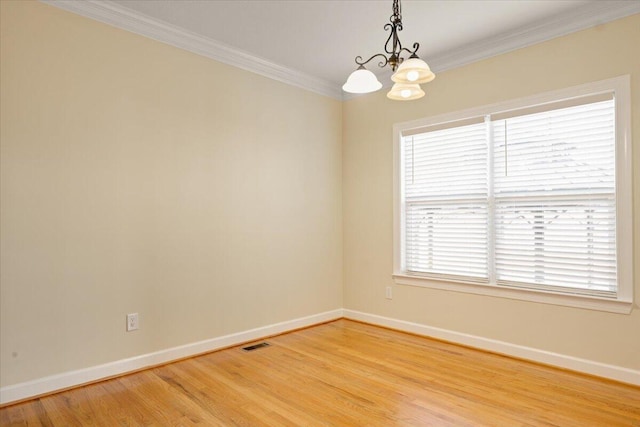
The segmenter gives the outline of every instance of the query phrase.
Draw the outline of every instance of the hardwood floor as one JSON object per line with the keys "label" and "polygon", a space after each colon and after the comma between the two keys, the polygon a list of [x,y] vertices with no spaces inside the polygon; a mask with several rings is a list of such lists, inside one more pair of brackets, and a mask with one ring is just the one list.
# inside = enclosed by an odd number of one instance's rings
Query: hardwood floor
{"label": "hardwood floor", "polygon": [[183,425],[228,426],[581,426],[640,426],[640,388],[593,378],[437,341],[346,320],[337,321],[268,339],[270,346],[247,353],[236,347],[0,409],[0,425],[69,426]]}

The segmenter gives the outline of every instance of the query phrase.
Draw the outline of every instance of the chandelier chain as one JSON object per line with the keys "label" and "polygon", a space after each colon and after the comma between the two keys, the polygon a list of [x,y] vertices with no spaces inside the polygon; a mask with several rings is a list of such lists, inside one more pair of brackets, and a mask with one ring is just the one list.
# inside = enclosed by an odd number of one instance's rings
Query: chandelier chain
{"label": "chandelier chain", "polygon": [[401,22],[402,18],[401,13],[401,8],[400,4],[398,0],[394,0],[392,8],[393,12],[393,14],[391,18],[391,22],[397,22],[395,21]]}

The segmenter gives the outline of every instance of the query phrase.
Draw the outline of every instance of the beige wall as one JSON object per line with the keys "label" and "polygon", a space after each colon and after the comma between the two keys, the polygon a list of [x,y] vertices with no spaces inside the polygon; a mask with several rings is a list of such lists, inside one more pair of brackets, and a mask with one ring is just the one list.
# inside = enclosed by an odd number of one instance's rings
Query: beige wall
{"label": "beige wall", "polygon": [[[342,307],[341,102],[255,75],[34,1],[2,1],[1,6],[1,209],[0,379],[4,386],[335,309]],[[125,314],[140,312],[141,330],[125,333]]]}
{"label": "beige wall", "polygon": [[[624,315],[392,284],[392,124],[464,109],[627,74],[631,74],[634,147],[634,254],[636,302],[640,295],[640,177],[640,59],[637,43],[640,38],[640,14],[439,74],[435,81],[425,85],[426,98],[403,104],[387,100],[383,92],[345,102],[343,120],[343,188],[345,308],[423,324],[633,369],[640,369],[640,312],[637,302],[631,315]],[[384,299],[385,286],[393,286],[393,300]]]}
{"label": "beige wall", "polygon": [[[383,92],[341,103],[35,2],[1,1],[1,119],[0,386],[5,386],[343,307],[640,370],[640,311],[622,315],[405,286],[392,283],[392,124],[626,74],[632,75],[634,148],[634,209],[640,213],[639,175],[640,155],[640,58],[631,41],[640,39],[640,19],[638,15],[446,72],[426,86],[427,97],[411,103],[388,102]],[[142,329],[133,333],[125,333],[125,313],[140,312]],[[634,232],[636,272],[640,263],[640,226],[636,218]],[[394,300],[384,299],[384,287],[394,285]],[[635,293],[640,296],[640,276],[636,274]]]}

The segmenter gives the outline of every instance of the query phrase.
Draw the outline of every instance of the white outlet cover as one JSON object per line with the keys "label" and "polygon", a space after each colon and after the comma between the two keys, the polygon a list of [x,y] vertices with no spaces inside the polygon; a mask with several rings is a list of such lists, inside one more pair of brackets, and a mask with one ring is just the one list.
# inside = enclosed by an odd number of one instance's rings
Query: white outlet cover
{"label": "white outlet cover", "polygon": [[137,330],[139,329],[139,320],[138,313],[127,314],[127,332]]}

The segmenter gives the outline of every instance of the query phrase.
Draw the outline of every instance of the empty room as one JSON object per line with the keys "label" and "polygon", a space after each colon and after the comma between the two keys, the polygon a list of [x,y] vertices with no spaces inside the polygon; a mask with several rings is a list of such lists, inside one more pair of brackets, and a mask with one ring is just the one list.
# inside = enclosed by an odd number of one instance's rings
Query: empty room
{"label": "empty room", "polygon": [[416,0],[0,0],[0,426],[83,426],[88,425],[339,426],[640,426],[640,1],[581,0],[423,1]]}

